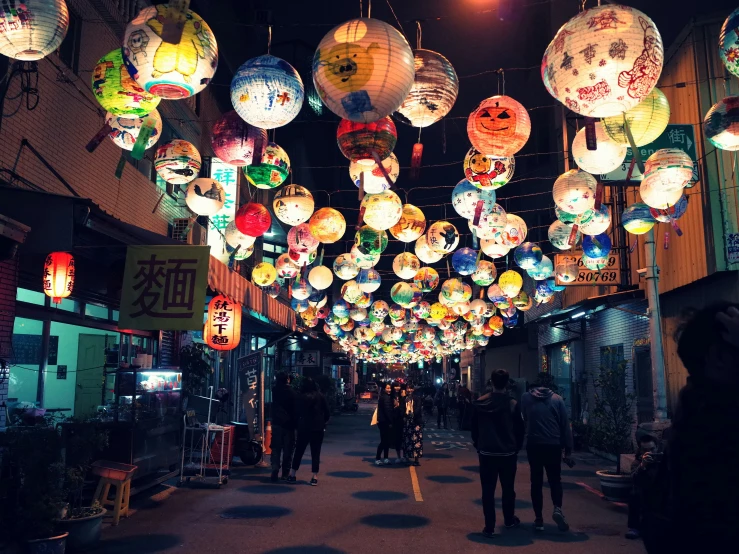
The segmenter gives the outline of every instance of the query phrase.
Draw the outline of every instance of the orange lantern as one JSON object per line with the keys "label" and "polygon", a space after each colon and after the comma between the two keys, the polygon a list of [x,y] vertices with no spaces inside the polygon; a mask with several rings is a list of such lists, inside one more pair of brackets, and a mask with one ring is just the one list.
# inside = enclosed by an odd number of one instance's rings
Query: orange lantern
{"label": "orange lantern", "polygon": [[205,326],[204,333],[208,346],[216,350],[232,350],[239,344],[241,333],[241,304],[233,302],[223,295],[218,295],[211,300],[208,306],[208,318]]}
{"label": "orange lantern", "polygon": [[47,256],[44,267],[43,280],[43,289],[46,295],[52,298],[53,303],[59,304],[62,298],[69,297],[73,290],[75,277],[75,261],[71,254],[64,252],[53,252]]}

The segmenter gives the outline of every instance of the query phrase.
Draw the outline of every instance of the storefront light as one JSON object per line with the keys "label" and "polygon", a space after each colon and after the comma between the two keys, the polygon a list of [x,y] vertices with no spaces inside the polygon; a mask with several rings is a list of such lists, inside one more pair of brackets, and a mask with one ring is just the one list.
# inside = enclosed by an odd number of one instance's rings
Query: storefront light
{"label": "storefront light", "polygon": [[70,296],[73,290],[75,277],[75,261],[71,254],[64,252],[52,252],[47,257],[44,265],[43,280],[43,289],[46,295],[52,298],[52,301],[57,304],[61,303],[62,298]]}

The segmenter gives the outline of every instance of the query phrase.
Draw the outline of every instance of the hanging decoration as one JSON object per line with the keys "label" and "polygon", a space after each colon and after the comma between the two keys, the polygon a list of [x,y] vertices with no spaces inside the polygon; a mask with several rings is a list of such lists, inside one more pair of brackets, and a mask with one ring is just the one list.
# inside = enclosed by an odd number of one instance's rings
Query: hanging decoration
{"label": "hanging decoration", "polygon": [[486,287],[492,284],[495,280],[497,276],[497,271],[494,264],[492,262],[485,260],[480,260],[471,276],[473,282],[479,286]]}
{"label": "hanging decoration", "polygon": [[92,90],[95,98],[105,110],[116,116],[130,116],[143,117],[150,113],[159,105],[161,98],[149,93],[138,85],[131,77],[124,63],[123,56],[119,47],[101,58],[96,65],[92,73]]}
{"label": "hanging decoration", "polygon": [[658,221],[664,223],[669,223],[679,220],[685,213],[688,206],[688,195],[682,194],[680,199],[665,209],[659,209],[651,208],[650,211],[651,215]]}
{"label": "hanging decoration", "polygon": [[275,194],[273,201],[273,210],[276,216],[281,222],[291,226],[294,226],[309,220],[314,211],[314,200],[312,195],[308,189],[302,186],[292,184],[286,186]]}
{"label": "hanging decoration", "polygon": [[729,151],[735,151],[739,150],[739,96],[728,96],[715,104],[708,112],[705,117],[703,125],[705,136],[716,148]]}
{"label": "hanging decoration", "polygon": [[654,209],[661,210],[666,210],[677,203],[683,195],[683,188],[666,188],[657,172],[644,177],[639,187],[639,191],[641,199],[645,204]]}
{"label": "hanging decoration", "polygon": [[643,146],[654,141],[665,131],[670,119],[670,107],[666,97],[658,88],[653,88],[651,92],[635,106],[622,114],[604,118],[600,121],[610,139],[619,144],[630,146],[624,125],[624,117],[637,147]]}
{"label": "hanging decoration", "polygon": [[337,277],[343,280],[350,280],[355,278],[359,272],[359,268],[349,253],[345,253],[336,257],[333,264],[333,270]]}
{"label": "hanging decoration", "polygon": [[543,256],[540,262],[527,270],[528,275],[533,279],[537,281],[541,281],[546,279],[552,275],[554,270],[553,262],[551,260],[548,256]]}
{"label": "hanging decoration", "polygon": [[452,194],[452,206],[459,215],[469,220],[474,220],[492,213],[493,210],[496,205],[496,193],[492,188],[484,189],[477,188],[466,179],[462,179],[454,188]]}
{"label": "hanging decoration", "polygon": [[421,268],[421,263],[417,257],[417,256],[409,252],[404,252],[395,256],[392,266],[394,272],[400,279],[413,279]]}
{"label": "hanging decoration", "polygon": [[400,172],[400,168],[398,160],[395,154],[391,153],[388,157],[381,161],[383,171],[377,163],[373,160],[371,165],[368,160],[352,161],[349,168],[349,173],[353,183],[359,188],[361,187],[365,193],[372,194],[376,194],[387,190],[389,186],[386,176],[386,174],[393,184],[396,182]]}
{"label": "hanging decoration", "polygon": [[[426,234],[426,242],[432,251],[443,255],[454,251],[458,247],[460,235],[458,231],[454,225],[447,221],[438,221],[430,226]],[[418,253],[418,242],[416,252],[419,258],[423,259]],[[425,262],[429,264],[434,262]]]}
{"label": "hanging decoration", "polygon": [[290,250],[299,254],[305,254],[316,251],[320,243],[318,239],[311,233],[309,223],[302,223],[291,228],[287,234],[287,245]]}
{"label": "hanging decoration", "polygon": [[252,272],[252,281],[257,285],[263,287],[267,286],[274,282],[277,277],[277,272],[274,266],[268,262],[261,262],[255,266]]}
{"label": "hanging decoration", "polygon": [[548,238],[551,244],[556,248],[560,250],[570,250],[580,240],[580,234],[578,230],[576,237],[575,244],[570,244],[570,239],[573,228],[572,224],[563,223],[556,219],[550,226],[548,230]]}
{"label": "hanging decoration", "polygon": [[47,296],[51,297],[53,303],[57,304],[61,303],[62,298],[70,296],[74,289],[75,275],[75,261],[72,255],[66,252],[53,252],[47,255],[44,266],[42,283],[44,292]]}
{"label": "hanging decoration", "polygon": [[127,151],[133,150],[145,119],[149,117],[154,119],[154,126],[145,145],[145,149],[151,148],[160,138],[162,131],[162,120],[158,110],[154,109],[148,114],[142,117],[132,116],[128,115],[122,116],[116,116],[110,113],[106,113],[106,123],[110,126],[111,130],[108,134],[109,138],[120,148]]}
{"label": "hanging decoration", "polygon": [[577,215],[582,214],[588,210],[592,210],[595,204],[595,196],[597,185],[595,178],[587,172],[573,169],[566,172],[556,179],[553,188],[553,196],[556,206],[567,213]]}
{"label": "hanging decoration", "polygon": [[498,242],[494,239],[481,239],[480,244],[481,250],[488,256],[494,259],[497,259],[507,255],[512,247],[502,244]]}
{"label": "hanging decoration", "polygon": [[434,269],[430,267],[423,267],[418,270],[413,278],[414,283],[424,294],[432,291],[438,286],[440,278],[438,272]]}
{"label": "hanging decoration", "polygon": [[[514,298],[520,291],[523,285],[523,280],[520,274],[513,270],[508,270],[501,274],[498,280],[500,291],[508,298]],[[490,298],[490,291],[488,291],[489,296]],[[490,299],[494,302],[493,298]]]}
{"label": "hanging decoration", "polygon": [[360,289],[365,293],[371,293],[376,291],[381,285],[381,277],[378,271],[373,268],[368,268],[360,270],[360,271],[356,279],[356,281]]}
{"label": "hanging decoration", "polygon": [[583,214],[583,215],[579,231],[586,235],[597,235],[603,233],[610,227],[611,221],[611,212],[609,207],[603,202],[599,210],[593,210],[591,216],[586,219],[585,216],[589,213]]}
{"label": "hanging decoration", "polygon": [[648,205],[641,203],[634,203],[624,210],[621,217],[621,221],[624,228],[631,234],[640,235],[649,232],[654,226],[656,221],[652,215]]}
{"label": "hanging decoration", "polygon": [[472,275],[475,271],[477,267],[477,252],[470,248],[464,247],[455,251],[452,257],[452,265],[455,271],[461,275]]}
{"label": "hanging decoration", "polygon": [[426,219],[421,209],[411,204],[404,204],[402,207],[402,214],[397,223],[390,227],[389,231],[393,237],[402,242],[409,243],[418,240],[424,233],[426,229]]}
{"label": "hanging decoration", "polygon": [[69,24],[69,14],[65,0],[25,0],[21,2],[5,2],[0,9],[0,54],[21,61],[34,61],[39,60],[58,49],[66,35]]}
{"label": "hanging decoration", "polygon": [[254,202],[250,202],[240,206],[236,213],[234,221],[239,231],[249,236],[260,237],[270,229],[271,225],[271,215],[265,206]]}
{"label": "hanging decoration", "polygon": [[526,239],[528,230],[525,221],[520,217],[511,213],[506,213],[506,223],[499,240],[501,244],[509,248],[517,246],[523,243]]}
{"label": "hanging decoration", "polygon": [[734,76],[739,76],[739,7],[729,15],[722,26],[719,37],[719,53],[722,61],[727,70]]}
{"label": "hanging decoration", "polygon": [[328,207],[324,207],[316,211],[311,217],[309,221],[309,228],[312,235],[320,242],[324,244],[333,244],[343,237],[346,230],[346,222],[343,216],[338,210]]}
{"label": "hanging decoration", "polygon": [[223,295],[217,295],[211,299],[208,306],[207,321],[204,333],[209,347],[218,351],[227,351],[232,350],[238,346],[241,336],[241,316],[242,308],[241,304],[233,302]]}
{"label": "hanging decoration", "polygon": [[[252,248],[257,238],[255,237],[247,235],[238,230],[235,221],[231,221],[227,226],[224,233],[224,237],[227,244],[229,246],[233,249],[238,249],[238,252],[235,257],[243,256],[249,248]],[[284,277],[284,274],[279,276]]]}
{"label": "hanging decoration", "polygon": [[467,128],[468,138],[475,149],[488,155],[500,157],[510,157],[520,151],[527,141],[531,131],[531,125],[529,115],[525,108],[518,102],[511,97],[498,95],[489,98],[481,102],[468,118]]}
{"label": "hanging decoration", "polygon": [[278,276],[279,277],[285,279],[291,279],[297,276],[299,268],[286,252],[279,256],[275,262],[275,266]]}
{"label": "hanging decoration", "polygon": [[225,163],[237,166],[247,166],[253,163],[255,159],[261,160],[265,153],[265,148],[268,142],[266,131],[248,124],[233,110],[222,115],[214,124],[211,131],[211,145],[216,156]]}
{"label": "hanging decoration", "polygon": [[255,155],[252,163],[248,165],[244,168],[244,173],[249,183],[254,186],[261,189],[273,189],[279,187],[285,180],[290,172],[290,160],[284,149],[272,142],[267,144],[262,155],[258,160]]}
{"label": "hanging decoration", "polygon": [[398,223],[403,213],[403,205],[400,199],[396,193],[389,190],[376,194],[369,194],[365,195],[360,205],[360,211],[364,214],[363,219],[366,224],[375,229],[384,231],[389,229]]}
{"label": "hanging decoration", "polygon": [[543,254],[542,249],[536,244],[529,242],[524,242],[514,250],[514,259],[515,261],[521,269],[528,270],[533,268],[542,262]]}
{"label": "hanging decoration", "polygon": [[327,289],[333,284],[333,275],[332,270],[322,265],[319,265],[311,269],[308,275],[308,281],[313,288],[320,291]]}
{"label": "hanging decoration", "polygon": [[387,233],[383,230],[378,230],[373,228],[368,225],[364,225],[355,233],[355,246],[360,253],[367,255],[376,255],[380,254],[387,248],[388,242]]}
{"label": "hanging decoration", "polygon": [[212,216],[219,212],[225,203],[225,192],[223,186],[216,180],[209,178],[198,178],[190,182],[186,190],[185,196],[185,200],[188,207],[192,212],[199,216]]}
{"label": "hanging decoration", "polygon": [[591,258],[600,258],[607,257],[611,251],[612,245],[610,237],[604,233],[596,236],[587,235],[583,238],[582,249],[584,254]]}
{"label": "hanging decoration", "polygon": [[386,159],[393,151],[397,142],[397,131],[394,123],[390,117],[385,117],[374,122],[368,123],[360,123],[342,119],[337,129],[337,143],[342,154],[351,161],[370,166],[376,165],[375,155],[381,160]]}
{"label": "hanging decoration", "polygon": [[600,122],[595,122],[597,148],[593,150],[588,149],[586,142],[586,126],[579,130],[572,144],[572,153],[574,161],[580,169],[592,174],[601,175],[609,173],[620,167],[626,157],[627,146],[616,142],[610,139]]}
{"label": "hanging decoration", "polygon": [[192,144],[184,140],[179,139],[175,139],[167,143],[158,147],[154,159],[154,167],[158,175],[166,182],[175,185],[183,185],[187,184],[196,178],[201,168],[201,157],[199,152]]}
{"label": "hanging decoration", "polygon": [[497,189],[508,183],[514,174],[515,166],[515,160],[513,156],[507,157],[498,157],[481,153],[473,147],[467,153],[463,163],[465,178],[476,187],[480,189]]}

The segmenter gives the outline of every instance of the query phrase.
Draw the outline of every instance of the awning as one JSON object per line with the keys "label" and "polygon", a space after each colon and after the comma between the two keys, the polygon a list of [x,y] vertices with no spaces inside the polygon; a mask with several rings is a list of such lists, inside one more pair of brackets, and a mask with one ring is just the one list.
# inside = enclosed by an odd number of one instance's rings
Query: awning
{"label": "awning", "polygon": [[639,289],[592,297],[568,307],[551,311],[527,323],[530,324],[545,324],[556,325],[578,319],[584,316],[629,302],[637,300],[641,300],[645,298],[644,290]]}

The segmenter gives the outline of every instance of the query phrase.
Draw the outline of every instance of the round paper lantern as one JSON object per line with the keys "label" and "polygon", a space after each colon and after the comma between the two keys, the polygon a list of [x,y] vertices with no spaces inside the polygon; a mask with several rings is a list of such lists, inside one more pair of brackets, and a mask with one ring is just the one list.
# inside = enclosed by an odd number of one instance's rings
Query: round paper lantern
{"label": "round paper lantern", "polygon": [[515,161],[513,156],[507,157],[498,157],[480,152],[473,147],[467,152],[463,163],[465,178],[476,187],[483,190],[490,189],[494,190],[508,183],[512,177],[515,169]]}
{"label": "round paper lantern", "polygon": [[683,216],[688,206],[688,198],[684,193],[680,199],[668,208],[666,209],[657,209],[651,208],[650,211],[651,215],[658,221],[667,223],[678,219]]}
{"label": "round paper lantern", "polygon": [[297,275],[299,268],[286,252],[279,256],[275,263],[275,267],[279,278],[293,278]]}
{"label": "round paper lantern", "polygon": [[564,258],[564,260],[555,266],[554,271],[556,277],[560,282],[567,283],[574,282],[577,278],[579,271],[577,263],[571,258]]}
{"label": "round paper lantern", "polygon": [[244,173],[249,183],[258,188],[263,189],[273,189],[281,185],[290,173],[290,160],[284,149],[271,141],[266,147],[259,161],[254,160],[254,162],[244,168]]}
{"label": "round paper lantern", "polygon": [[343,216],[338,210],[329,207],[325,207],[318,210],[312,215],[308,224],[311,234],[320,242],[326,244],[333,244],[342,238],[346,230],[346,222]]}
{"label": "round paper lantern", "polygon": [[651,92],[635,106],[631,108],[623,114],[604,118],[601,122],[608,136],[614,141],[625,146],[630,146],[624,125],[624,116],[626,117],[632,136],[637,147],[646,145],[656,140],[666,129],[670,116],[670,107],[666,97],[658,88],[653,88]]}
{"label": "round paper lantern", "polygon": [[222,209],[225,202],[225,192],[221,184],[216,180],[209,178],[199,178],[190,182],[186,190],[185,196],[185,200],[188,207],[192,212],[199,216],[212,216]]}
{"label": "round paper lantern", "polygon": [[394,114],[396,118],[405,123],[420,128],[426,127],[438,121],[448,114],[456,100],[459,88],[459,83],[457,75],[451,63],[442,55],[433,51],[422,49],[414,49],[415,78],[414,82],[408,95]]}
{"label": "round paper lantern", "polygon": [[[226,247],[226,251],[229,255],[229,256],[233,255],[234,260],[240,261],[247,259],[253,255],[255,249],[254,244],[250,246],[240,248],[238,251],[233,247],[227,244]],[[246,236],[241,233],[237,231],[241,236]],[[255,237],[248,237],[251,239],[255,239]]]}
{"label": "round paper lantern", "polygon": [[406,282],[402,281],[395,284],[391,289],[391,297],[393,301],[402,306],[410,305],[413,301],[414,293],[413,286]]}
{"label": "round paper lantern", "polygon": [[402,215],[403,209],[403,205],[397,194],[392,191],[388,190],[377,194],[369,194],[365,195],[360,205],[360,210],[364,210],[364,214],[363,219],[365,223],[374,229],[383,231],[389,229],[393,226],[398,223]]}
{"label": "round paper lantern", "polygon": [[250,59],[240,66],[231,80],[231,102],[239,116],[249,124],[262,129],[271,129],[283,126],[292,121],[298,114],[302,106],[304,97],[304,86],[298,73],[288,62],[268,54]]}
{"label": "round paper lantern", "polygon": [[597,150],[588,150],[586,142],[586,127],[579,130],[572,144],[572,154],[575,162],[580,169],[592,174],[606,174],[619,168],[624,161],[627,151],[627,146],[611,140],[600,122],[595,122]]}
{"label": "round paper lantern", "polygon": [[145,8],[126,26],[123,42],[123,56],[129,72],[136,82],[149,92],[165,99],[179,99],[189,97],[203,90],[212,79],[216,71],[218,60],[218,50],[216,40],[210,28],[202,18],[190,10],[187,11],[181,39],[177,45],[162,40],[163,22],[167,15],[168,7],[165,3]]}
{"label": "round paper lantern", "polygon": [[367,310],[363,308],[355,308],[350,309],[350,318],[355,321],[359,322],[365,320],[367,317]]}
{"label": "round paper lantern", "polygon": [[248,124],[234,111],[229,111],[220,117],[212,127],[211,136],[211,145],[216,156],[225,163],[238,166],[245,166],[251,164],[255,158],[259,159],[263,158],[265,147],[268,142],[266,131]]}
{"label": "round paper lantern", "polygon": [[729,96],[716,103],[708,112],[704,120],[704,130],[706,137],[716,148],[729,151],[734,151],[739,150],[739,96]]}
{"label": "round paper lantern", "polygon": [[21,61],[34,61],[39,60],[58,49],[67,32],[69,23],[69,13],[64,0],[26,0],[22,2],[4,2],[0,16],[0,54]]}
{"label": "round paper lantern", "polygon": [[44,266],[43,275],[43,289],[46,295],[52,298],[52,302],[57,304],[61,303],[61,299],[70,296],[74,288],[75,274],[75,260],[71,254],[64,252],[53,252],[47,255]]}
{"label": "round paper lantern", "polygon": [[629,233],[639,235],[647,233],[653,228],[656,221],[651,214],[649,206],[642,203],[634,203],[623,211],[621,219],[622,224]]}
{"label": "round paper lantern", "polygon": [[158,147],[156,153],[154,160],[154,166],[156,171],[161,178],[168,183],[175,185],[183,185],[187,184],[198,176],[201,168],[201,156],[195,147],[190,143],[184,140],[179,139],[175,139],[167,143]]}
{"label": "round paper lantern", "polygon": [[297,265],[301,267],[311,264],[315,261],[317,255],[316,251],[305,253],[298,253],[288,248],[288,254],[292,261]]}
{"label": "round paper lantern", "polygon": [[542,261],[543,253],[539,246],[530,242],[524,242],[514,250],[514,260],[522,269],[527,270],[531,269],[537,265]]}
{"label": "round paper lantern", "polygon": [[641,200],[651,208],[659,210],[665,210],[676,204],[683,195],[683,188],[675,188],[664,189],[660,174],[652,173],[644,178],[639,188]]}
{"label": "round paper lantern", "polygon": [[225,351],[232,350],[238,346],[241,336],[241,322],[242,308],[241,304],[233,302],[223,295],[217,295],[211,299],[208,305],[207,321],[205,325],[204,334],[206,338],[207,345],[211,348],[218,351]]}
{"label": "round paper lantern", "polygon": [[408,95],[414,83],[415,70],[413,52],[404,37],[393,27],[376,19],[360,18],[348,21],[332,29],[320,42],[313,59],[313,82],[321,100],[332,112],[342,118],[358,122],[373,122],[389,115],[399,108]]}
{"label": "round paper lantern", "polygon": [[361,269],[357,277],[356,281],[362,291],[366,293],[370,293],[376,291],[381,286],[381,277],[378,271],[373,268],[366,269]]}
{"label": "round paper lantern", "polygon": [[361,307],[366,308],[370,306],[373,302],[373,295],[370,293],[363,292],[361,297],[357,299],[355,303],[354,303],[356,307]]}
{"label": "round paper lantern", "polygon": [[495,304],[501,301],[503,301],[507,298],[501,288],[499,284],[494,284],[487,288],[487,293],[489,300]]}
{"label": "round paper lantern", "polygon": [[388,316],[389,312],[389,308],[388,303],[382,300],[379,300],[374,302],[371,306],[370,311],[370,316],[376,321],[382,321]]}
{"label": "round paper lantern", "polygon": [[374,154],[375,152],[381,161],[390,156],[397,142],[397,131],[394,123],[390,117],[386,117],[371,123],[359,123],[343,119],[340,123],[337,130],[337,142],[340,150],[345,157],[351,161],[370,166],[375,164]]}
{"label": "round paper lantern", "polygon": [[500,240],[505,229],[507,221],[507,214],[499,204],[495,204],[489,214],[482,214],[479,220],[478,225],[474,225],[474,219],[468,221],[468,226],[471,232],[475,233],[479,239],[491,239]]}
{"label": "round paper lantern", "polygon": [[373,228],[368,225],[364,225],[355,233],[355,245],[360,253],[365,254],[374,255],[381,254],[386,248],[388,244],[388,240],[387,233],[383,230],[378,230]]}
{"label": "round paper lantern", "polygon": [[546,256],[543,256],[541,262],[532,268],[527,270],[528,275],[533,279],[539,281],[544,280],[553,274],[554,269],[553,264],[550,258]]}
{"label": "round paper lantern", "polygon": [[[131,151],[137,140],[146,115],[142,117],[132,116],[118,116],[108,113],[106,116],[106,123],[112,128],[108,135],[111,140],[119,147],[124,150]],[[155,125],[152,131],[145,147],[147,149],[153,146],[160,138],[162,131],[162,120],[158,111],[154,109],[147,115],[155,119]]]}
{"label": "round paper lantern", "polygon": [[314,200],[312,195],[308,189],[299,185],[288,185],[277,192],[273,200],[273,209],[276,216],[280,221],[288,225],[293,226],[300,224],[308,220],[314,212]]}
{"label": "round paper lantern", "polygon": [[482,251],[491,258],[496,259],[500,258],[508,254],[511,248],[511,247],[499,243],[495,240],[491,239],[481,239],[480,243]]}
{"label": "round paper lantern", "polygon": [[461,280],[455,278],[448,279],[442,283],[440,294],[440,299],[444,299],[448,302],[453,303],[461,302],[466,300],[465,295],[464,285]]}
{"label": "round paper lantern", "polygon": [[662,70],[664,55],[662,40],[658,30],[650,18],[634,8],[607,4],[583,11],[563,25],[545,51],[541,67],[542,79],[549,93],[571,110],[582,115],[599,118],[619,115],[637,105],[655,86]]}
{"label": "round paper lantern", "polygon": [[253,237],[240,232],[236,226],[235,220],[228,223],[228,224],[225,230],[224,235],[226,243],[234,249],[239,248],[239,253],[243,253],[246,249],[251,248],[256,240],[256,237]]}
{"label": "round paper lantern", "polygon": [[607,267],[608,263],[608,258],[604,257],[592,258],[584,254],[583,254],[581,258],[583,266],[590,270],[599,271]]}
{"label": "round paper lantern", "polygon": [[566,172],[556,179],[553,188],[553,196],[556,206],[568,213],[577,215],[582,214],[587,211],[593,209],[595,202],[595,194],[597,186],[597,182],[594,177],[587,172],[573,169]]}
{"label": "round paper lantern", "polygon": [[353,260],[351,254],[340,254],[335,260],[333,266],[333,271],[340,279],[347,280],[355,279],[359,272],[359,268]]}
{"label": "round paper lantern", "polygon": [[427,243],[432,250],[439,254],[443,254],[451,252],[455,250],[459,242],[459,233],[454,225],[447,221],[438,221],[430,226],[426,234]]}
{"label": "round paper lantern", "polygon": [[739,76],[739,31],[736,29],[739,28],[739,8],[728,16],[721,29],[719,37],[719,53],[722,61],[729,72],[736,76]]}
{"label": "round paper lantern", "polygon": [[311,269],[308,275],[308,280],[312,287],[317,290],[324,290],[330,287],[333,281],[333,274],[331,270],[324,266],[320,265]]}
{"label": "round paper lantern", "polygon": [[347,281],[341,288],[341,295],[344,300],[350,303],[353,303],[363,295],[363,291],[359,288],[359,284],[355,281]]}
{"label": "round paper lantern", "polygon": [[[389,185],[385,176],[380,166],[373,159],[371,165],[367,159],[359,161],[352,161],[349,168],[349,173],[353,183],[358,187],[362,186],[365,193],[372,194],[376,194],[388,189]],[[385,170],[392,183],[396,182],[399,175],[400,167],[396,155],[392,153],[381,161],[381,165]]]}
{"label": "round paper lantern", "polygon": [[527,227],[523,219],[516,215],[509,212],[506,216],[506,224],[500,238],[502,245],[512,248],[521,244],[525,241],[527,234]]}
{"label": "round paper lantern", "polygon": [[96,99],[105,110],[117,116],[125,115],[142,117],[153,111],[159,104],[161,98],[146,91],[134,81],[125,65],[121,49],[117,48],[99,60],[92,73],[92,90]]}
{"label": "round paper lantern", "polygon": [[464,301],[456,303],[451,306],[452,312],[457,315],[462,316],[470,312],[471,307],[469,302]]}
{"label": "round paper lantern", "polygon": [[457,250],[452,256],[452,266],[460,275],[471,275],[475,270],[477,266],[477,252],[469,247],[464,247]]}
{"label": "round paper lantern", "polygon": [[422,292],[427,293],[433,291],[438,286],[439,280],[439,275],[437,271],[430,267],[423,267],[418,270],[413,278],[415,284]]}
{"label": "round paper lantern", "polygon": [[348,304],[344,300],[338,299],[334,304],[332,308],[332,313],[340,318],[348,317],[350,308]]}
{"label": "round paper lantern", "polygon": [[479,216],[490,214],[496,205],[496,193],[492,188],[484,189],[477,188],[466,179],[462,179],[455,187],[452,193],[452,205],[457,213],[461,216],[467,219],[474,219],[479,207]]}
{"label": "round paper lantern", "polygon": [[606,231],[609,227],[611,223],[611,217],[610,208],[603,202],[599,210],[593,210],[592,218],[586,223],[580,225],[579,230],[586,235],[597,235]]}
{"label": "round paper lantern", "polygon": [[261,236],[271,228],[271,217],[269,212],[266,207],[255,202],[249,202],[241,206],[237,211],[234,220],[239,231],[247,235],[257,237]]}
{"label": "round paper lantern", "polygon": [[[562,223],[560,220],[555,220],[550,226],[548,230],[548,238],[551,244],[556,248],[560,250],[568,250],[572,248],[569,242],[573,226],[574,225]],[[576,244],[580,237],[580,234],[578,231],[576,239]]]}
{"label": "round paper lantern", "polygon": [[494,281],[497,275],[497,271],[494,264],[492,262],[481,259],[471,277],[473,282],[479,286],[484,287],[491,285]]}
{"label": "round paper lantern", "polygon": [[350,254],[352,259],[359,269],[366,269],[375,266],[380,259],[381,253],[361,253],[355,244],[351,249]]}
{"label": "round paper lantern", "polygon": [[584,254],[591,258],[600,258],[608,256],[612,249],[612,245],[610,237],[606,233],[595,236],[585,236],[583,239],[582,249]]}
{"label": "round paper lantern", "polygon": [[406,252],[399,254],[394,258],[392,267],[396,275],[402,279],[412,279],[420,269],[421,264],[418,258],[413,254],[409,252]]}
{"label": "round paper lantern", "polygon": [[430,317],[430,305],[427,301],[423,301],[418,304],[412,308],[412,312],[413,316],[420,319],[424,319]]}
{"label": "round paper lantern", "polygon": [[[669,190],[681,190],[692,179],[693,171],[693,162],[689,155],[679,148],[668,148],[655,151],[645,162],[645,179],[652,178],[654,186],[666,191]],[[655,182],[658,178],[659,183]]]}
{"label": "round paper lantern", "polygon": [[426,219],[422,211],[414,205],[408,204],[402,205],[402,213],[400,219],[389,230],[393,237],[402,242],[410,243],[417,240],[424,234],[426,227]]}
{"label": "round paper lantern", "polygon": [[520,274],[513,270],[508,270],[500,275],[498,282],[500,289],[506,297],[511,298],[515,297],[520,291],[523,285],[523,280]]}
{"label": "round paper lantern", "polygon": [[270,285],[277,277],[277,273],[275,267],[270,263],[266,262],[262,262],[255,266],[252,272],[252,281],[256,284],[263,287]]}
{"label": "round paper lantern", "polygon": [[511,157],[520,150],[528,140],[531,130],[531,125],[528,112],[520,103],[508,96],[497,95],[483,100],[471,114],[468,119],[467,128],[468,137],[474,148],[489,155],[499,157]]}
{"label": "round paper lantern", "polygon": [[556,206],[555,207],[555,214],[558,220],[566,224],[571,224],[586,225],[594,218],[594,210],[588,210],[581,214],[573,214],[565,211]]}
{"label": "round paper lantern", "polygon": [[[276,281],[270,285],[264,288],[268,295],[273,298],[277,298],[281,290],[280,284]],[[325,319],[325,314],[322,318],[320,319]]]}
{"label": "round paper lantern", "polygon": [[287,235],[287,244],[289,249],[299,254],[303,254],[315,251],[319,245],[318,239],[311,233],[309,225],[306,223],[302,223],[290,229]]}

